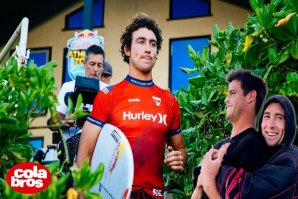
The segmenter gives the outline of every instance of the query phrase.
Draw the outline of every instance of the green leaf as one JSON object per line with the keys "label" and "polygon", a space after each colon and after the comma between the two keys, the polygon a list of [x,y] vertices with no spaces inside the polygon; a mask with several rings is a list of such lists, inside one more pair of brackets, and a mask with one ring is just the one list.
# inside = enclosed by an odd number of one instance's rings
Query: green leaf
{"label": "green leaf", "polygon": [[91,192],[87,191],[84,191],[83,194],[84,195],[86,199],[103,199],[103,198],[100,194],[100,193]]}
{"label": "green leaf", "polygon": [[187,74],[191,74],[199,71],[199,69],[192,69],[180,67],[181,71],[182,71]]}
{"label": "green leaf", "polygon": [[297,11],[298,11],[298,1],[296,0],[289,0],[288,2],[291,6],[291,7]]}
{"label": "green leaf", "polygon": [[204,47],[202,54],[202,63],[203,63],[207,60],[209,52],[209,48],[208,47]]}
{"label": "green leaf", "polygon": [[289,83],[293,82],[297,82],[298,80],[298,73],[294,72],[290,72],[288,73],[286,78]]}
{"label": "green leaf", "polygon": [[209,104],[207,98],[206,92],[202,91],[204,92],[201,92],[201,96],[202,104],[206,106],[210,105]]}
{"label": "green leaf", "polygon": [[291,50],[291,54],[294,59],[298,60],[298,41],[297,39],[293,45],[292,44]]}
{"label": "green leaf", "polygon": [[75,108],[76,110],[81,109],[81,105],[83,101],[83,98],[81,92],[78,96]]}
{"label": "green leaf", "polygon": [[59,162],[55,162],[45,165],[49,170],[51,174],[55,174],[53,173],[56,172],[60,164]]}
{"label": "green leaf", "polygon": [[[18,121],[15,117],[3,115],[5,116],[1,117],[0,118],[1,118],[0,121],[1,124],[5,123],[12,124],[16,124]],[[1,113],[3,111],[5,111],[5,107],[8,107],[9,104],[8,103],[4,103],[0,105],[0,109]]]}
{"label": "green leaf", "polygon": [[284,49],[281,53],[280,52],[278,56],[279,58],[277,65],[279,65],[284,62],[288,59],[289,59],[289,58],[291,54],[290,55],[290,50],[291,49],[288,48]]}
{"label": "green leaf", "polygon": [[277,60],[277,51],[276,46],[272,46],[274,47],[270,47],[268,50],[268,55],[270,62],[270,63],[275,64]]}
{"label": "green leaf", "polygon": [[206,118],[207,117],[203,116],[200,121],[198,127],[199,128],[203,126],[205,122]]}
{"label": "green leaf", "polygon": [[207,78],[202,76],[198,76],[190,78],[189,79],[189,83],[193,85],[197,88],[200,88],[204,86],[207,80]]}
{"label": "green leaf", "polygon": [[268,49],[273,45],[268,42],[269,43],[258,43],[251,45],[249,49],[247,51],[244,56],[244,64],[245,64],[244,68],[253,68],[261,63],[261,61],[260,57],[262,57],[265,55],[267,55]]}
{"label": "green leaf", "polygon": [[297,99],[298,95],[297,87],[298,83],[298,73],[294,72],[288,72],[286,78],[287,82],[282,85],[280,92],[284,95],[289,96],[295,96]]}
{"label": "green leaf", "polygon": [[189,102],[194,106],[196,106],[200,105],[201,101],[199,100],[193,100]]}
{"label": "green leaf", "polygon": [[103,176],[104,172],[104,164],[102,163],[100,163],[97,168],[93,173],[90,179],[90,188],[99,183],[101,180]]}
{"label": "green leaf", "polygon": [[67,115],[71,115],[69,114],[73,113],[74,109],[73,111],[74,103],[75,102],[73,102],[71,97],[69,95],[67,99],[68,103],[68,110]]}
{"label": "green leaf", "polygon": [[188,52],[191,59],[194,60],[197,58],[196,53],[190,44],[189,46],[188,44]]}
{"label": "green leaf", "polygon": [[12,155],[12,156],[17,163],[26,162],[24,161],[29,161],[33,154],[33,150],[31,146],[27,144],[22,144],[18,143],[9,147],[8,150]]}
{"label": "green leaf", "polygon": [[68,172],[57,179],[59,180],[56,183],[56,198],[61,195],[63,194],[63,193],[66,189],[67,182],[70,176],[70,172]]}
{"label": "green leaf", "polygon": [[218,25],[216,23],[213,28],[213,35],[217,35],[218,33],[219,31],[220,33],[220,29]]}
{"label": "green leaf", "polygon": [[213,97],[217,91],[214,89],[210,94],[208,98],[208,101],[211,101]]}
{"label": "green leaf", "polygon": [[264,11],[264,4],[263,0],[249,0],[250,5],[253,10],[256,14],[259,20],[262,25],[264,24],[263,22],[263,18],[262,14]]}

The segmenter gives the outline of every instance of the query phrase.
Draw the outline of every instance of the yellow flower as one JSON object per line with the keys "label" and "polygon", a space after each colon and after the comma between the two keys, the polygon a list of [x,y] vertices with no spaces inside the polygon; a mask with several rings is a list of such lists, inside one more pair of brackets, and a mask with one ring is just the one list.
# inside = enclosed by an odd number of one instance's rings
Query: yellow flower
{"label": "yellow flower", "polygon": [[251,36],[246,36],[245,40],[244,49],[243,47],[243,52],[246,52],[249,47],[251,44],[253,40],[253,37]]}
{"label": "yellow flower", "polygon": [[230,65],[232,58],[232,54],[231,53],[227,53],[226,56],[226,61],[228,65]]}
{"label": "yellow flower", "polygon": [[289,14],[284,18],[278,21],[278,22],[275,26],[275,27],[279,27],[283,26],[289,21],[292,16],[296,14],[297,13],[291,13]]}
{"label": "yellow flower", "polygon": [[71,188],[69,190],[68,188],[67,195],[67,199],[78,199],[78,193],[75,189]]}

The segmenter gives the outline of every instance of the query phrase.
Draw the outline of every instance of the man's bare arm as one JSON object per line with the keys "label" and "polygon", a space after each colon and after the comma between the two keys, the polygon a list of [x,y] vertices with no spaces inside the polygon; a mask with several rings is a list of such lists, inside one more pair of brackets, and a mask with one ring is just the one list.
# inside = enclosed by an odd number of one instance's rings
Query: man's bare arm
{"label": "man's bare arm", "polygon": [[165,162],[174,172],[178,172],[182,171],[187,160],[187,154],[185,150],[183,138],[182,133],[180,133],[176,135],[171,137],[169,142],[168,151],[169,149],[169,154],[167,154],[165,158]]}
{"label": "man's bare arm", "polygon": [[101,128],[87,121],[86,121],[83,127],[80,139],[79,145],[76,162],[79,168],[80,167],[83,165],[84,160],[88,158],[90,161],[92,156],[96,143],[101,130]]}
{"label": "man's bare arm", "polygon": [[202,175],[199,175],[198,177],[197,184],[195,188],[191,197],[191,199],[200,199],[202,198],[204,194],[203,186],[202,182],[203,183]]}

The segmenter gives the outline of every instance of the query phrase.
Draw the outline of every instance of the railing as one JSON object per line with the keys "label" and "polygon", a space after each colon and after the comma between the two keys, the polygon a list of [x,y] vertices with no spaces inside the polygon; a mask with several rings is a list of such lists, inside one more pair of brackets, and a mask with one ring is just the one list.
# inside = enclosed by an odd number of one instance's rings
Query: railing
{"label": "railing", "polygon": [[19,40],[19,44],[20,45],[16,46],[16,50],[13,54],[12,56],[16,56],[19,66],[26,65],[27,60],[29,56],[29,49],[27,53],[26,54],[27,39],[28,33],[28,29],[29,21],[27,17],[24,17],[21,22],[18,26],[13,34],[3,49],[0,54],[0,63],[2,63],[4,59],[9,52],[9,51],[13,46],[18,39],[21,39]]}

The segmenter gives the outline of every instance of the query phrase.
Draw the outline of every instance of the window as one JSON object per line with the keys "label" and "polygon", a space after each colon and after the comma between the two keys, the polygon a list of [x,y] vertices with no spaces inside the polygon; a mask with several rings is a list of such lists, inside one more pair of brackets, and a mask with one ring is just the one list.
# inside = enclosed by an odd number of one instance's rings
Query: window
{"label": "window", "polygon": [[30,60],[34,60],[34,62],[37,66],[41,66],[44,65],[51,60],[51,47],[46,47],[44,48],[31,48],[30,51],[28,62],[28,64]]}
{"label": "window", "polygon": [[[65,17],[65,29],[82,29],[83,25],[83,7],[80,8],[69,14]],[[103,27],[104,25],[103,18],[104,20],[104,0],[95,0],[93,6],[93,15],[92,26],[95,27]]]}
{"label": "window", "polygon": [[[52,48],[50,47],[43,47],[39,48],[29,48],[30,52],[29,55],[29,59],[27,59],[27,65],[31,59],[32,60],[33,60],[36,65],[39,66],[45,65],[45,64],[51,60],[51,54]],[[15,49],[12,49],[10,52],[10,57],[15,51]]]}
{"label": "window", "polygon": [[208,42],[210,40],[210,36],[202,36],[198,37],[187,38],[171,39],[170,42],[170,64],[169,87],[172,91],[176,90],[180,90],[181,85],[182,86],[187,89],[188,87],[188,79],[191,77],[196,76],[200,73],[189,74],[185,74],[185,73],[181,71],[180,67],[189,68],[193,68],[194,66],[193,62],[189,56],[188,51],[188,45],[191,45],[193,49],[197,52],[200,51],[200,53],[202,52],[204,47],[209,45]]}
{"label": "window", "polygon": [[211,5],[210,0],[171,0],[170,3],[170,19],[175,19],[190,18],[206,16],[210,16],[211,10]]}
{"label": "window", "polygon": [[44,141],[44,137],[33,137],[29,138],[28,144],[35,150],[42,148],[43,148]]}

